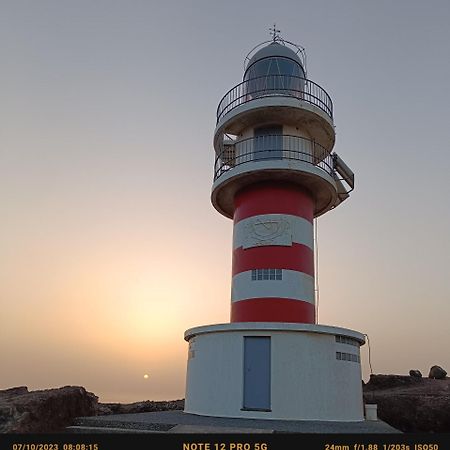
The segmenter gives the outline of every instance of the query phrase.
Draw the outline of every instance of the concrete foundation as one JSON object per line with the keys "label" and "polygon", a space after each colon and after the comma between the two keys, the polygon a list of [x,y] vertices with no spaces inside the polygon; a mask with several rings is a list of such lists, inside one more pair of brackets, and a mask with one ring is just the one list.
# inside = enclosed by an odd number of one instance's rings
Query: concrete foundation
{"label": "concrete foundation", "polygon": [[[271,419],[355,422],[364,420],[362,393],[361,371],[359,347],[365,342],[363,334],[343,328],[309,324],[243,322],[199,327],[186,331],[185,338],[189,343],[189,354],[187,376],[185,412],[206,416],[257,419]],[[252,337],[263,337],[269,343],[267,353],[261,353],[257,362],[248,361],[245,352],[245,340]],[[256,364],[255,370],[259,371],[254,380],[261,385],[262,396],[267,396],[267,405],[263,408],[248,407],[248,389],[257,397],[259,388],[251,381],[252,364]],[[266,366],[268,374],[261,375]]]}

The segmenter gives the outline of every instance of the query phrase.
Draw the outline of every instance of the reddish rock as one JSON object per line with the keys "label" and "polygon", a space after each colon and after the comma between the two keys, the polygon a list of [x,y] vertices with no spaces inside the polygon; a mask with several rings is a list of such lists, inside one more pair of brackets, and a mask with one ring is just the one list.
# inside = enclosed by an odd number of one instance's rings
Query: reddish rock
{"label": "reddish rock", "polygon": [[98,399],[94,394],[88,392],[82,387],[67,386],[63,388],[29,392],[26,387],[18,387],[0,391],[0,433],[46,433],[63,431],[65,427],[71,425],[75,417],[95,415]]}
{"label": "reddish rock", "polygon": [[392,426],[404,432],[450,432],[450,379],[439,380],[396,375],[371,375],[369,382],[363,387],[365,403],[376,403],[378,407],[378,417]]}

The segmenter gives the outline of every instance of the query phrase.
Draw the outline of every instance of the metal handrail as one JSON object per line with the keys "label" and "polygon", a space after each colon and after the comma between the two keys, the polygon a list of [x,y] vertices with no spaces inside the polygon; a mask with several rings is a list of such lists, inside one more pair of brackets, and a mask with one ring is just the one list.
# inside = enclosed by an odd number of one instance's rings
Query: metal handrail
{"label": "metal handrail", "polygon": [[293,160],[305,162],[315,166],[329,175],[333,177],[335,173],[333,162],[333,158],[324,147],[312,140],[292,135],[265,135],[245,139],[226,145],[222,144],[220,152],[215,160],[214,173],[214,181],[218,179],[221,175],[238,166],[245,163],[256,162],[267,160]]}
{"label": "metal handrail", "polygon": [[217,108],[217,122],[225,115],[236,107],[256,99],[264,97],[269,97],[288,96],[314,105],[321,109],[333,120],[333,106],[331,98],[325,90],[317,84],[308,79],[290,75],[268,75],[246,80],[230,89],[222,98]]}

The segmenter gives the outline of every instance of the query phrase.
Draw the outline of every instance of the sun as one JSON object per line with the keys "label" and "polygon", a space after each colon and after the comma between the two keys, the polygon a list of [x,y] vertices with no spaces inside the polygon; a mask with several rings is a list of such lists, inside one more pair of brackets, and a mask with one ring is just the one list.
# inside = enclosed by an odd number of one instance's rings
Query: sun
{"label": "sun", "polygon": [[149,377],[149,375],[148,374],[144,374],[143,378],[144,376],[144,379],[148,379]]}

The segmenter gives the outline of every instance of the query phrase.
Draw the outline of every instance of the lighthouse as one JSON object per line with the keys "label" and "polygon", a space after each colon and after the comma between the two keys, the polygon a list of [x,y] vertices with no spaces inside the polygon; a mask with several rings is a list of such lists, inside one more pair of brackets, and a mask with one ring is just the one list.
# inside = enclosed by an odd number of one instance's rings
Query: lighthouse
{"label": "lighthouse", "polygon": [[362,421],[363,417],[360,348],[365,342],[364,335],[356,331],[317,323],[315,294],[314,219],[337,207],[347,199],[354,186],[354,174],[334,150],[335,136],[332,100],[326,91],[307,76],[305,49],[281,38],[274,26],[271,40],[258,45],[247,55],[242,82],[230,89],[219,102],[213,141],[215,160],[211,200],[215,209],[233,222],[230,322],[196,327],[185,331],[185,339],[189,344],[187,371],[185,412],[207,416],[268,419],[339,421]]}

